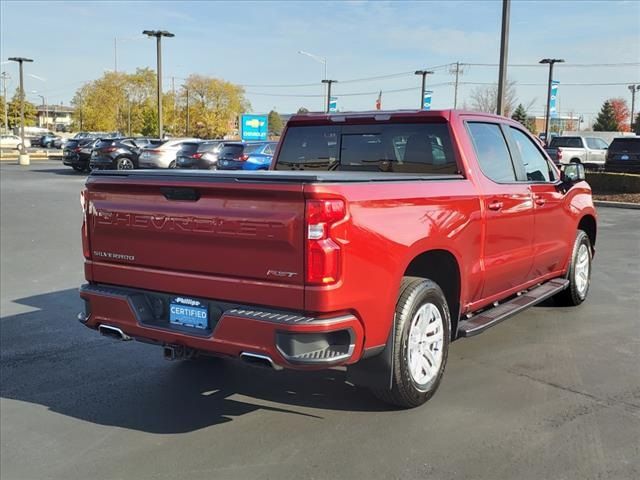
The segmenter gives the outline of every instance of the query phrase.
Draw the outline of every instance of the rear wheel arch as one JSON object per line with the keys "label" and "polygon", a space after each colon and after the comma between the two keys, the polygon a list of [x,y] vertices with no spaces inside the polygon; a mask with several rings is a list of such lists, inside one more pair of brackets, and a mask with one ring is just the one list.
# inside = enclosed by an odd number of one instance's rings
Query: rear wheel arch
{"label": "rear wheel arch", "polygon": [[461,280],[459,263],[454,255],[450,251],[437,249],[423,252],[412,259],[409,263],[404,273],[404,276],[418,277],[431,280],[437,284],[442,290],[446,298],[450,313],[451,319],[451,340],[455,339],[457,331],[457,327],[460,311]]}

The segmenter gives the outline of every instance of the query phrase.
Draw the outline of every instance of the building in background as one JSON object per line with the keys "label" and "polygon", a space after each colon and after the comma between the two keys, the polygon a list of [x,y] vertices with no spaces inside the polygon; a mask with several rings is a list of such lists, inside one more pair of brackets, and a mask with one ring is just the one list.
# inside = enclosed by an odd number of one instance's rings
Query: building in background
{"label": "building in background", "polygon": [[73,107],[61,105],[41,105],[37,106],[37,126],[53,131],[70,131],[72,124],[72,115],[74,111]]}
{"label": "building in background", "polygon": [[[579,115],[575,114],[567,116],[565,115],[550,118],[550,123],[549,128],[552,133],[559,133],[569,130],[571,131],[580,130],[580,124],[581,120]],[[535,132],[544,132],[545,126],[545,116],[537,116],[532,118],[535,126]]]}

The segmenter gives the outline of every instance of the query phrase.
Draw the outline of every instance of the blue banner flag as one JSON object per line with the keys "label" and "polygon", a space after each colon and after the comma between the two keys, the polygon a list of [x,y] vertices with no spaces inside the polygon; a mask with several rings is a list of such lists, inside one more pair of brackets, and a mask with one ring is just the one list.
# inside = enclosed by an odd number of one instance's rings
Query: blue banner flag
{"label": "blue banner flag", "polygon": [[431,108],[432,97],[433,91],[428,90],[424,92],[423,101],[423,110],[430,110]]}
{"label": "blue banner flag", "polygon": [[556,118],[558,116],[557,109],[557,98],[558,86],[560,82],[553,80],[551,87],[551,93],[549,107],[549,111],[550,117]]}
{"label": "blue banner flag", "polygon": [[334,113],[338,111],[337,108],[337,104],[338,98],[333,96],[330,98],[329,107],[329,111],[330,113]]}

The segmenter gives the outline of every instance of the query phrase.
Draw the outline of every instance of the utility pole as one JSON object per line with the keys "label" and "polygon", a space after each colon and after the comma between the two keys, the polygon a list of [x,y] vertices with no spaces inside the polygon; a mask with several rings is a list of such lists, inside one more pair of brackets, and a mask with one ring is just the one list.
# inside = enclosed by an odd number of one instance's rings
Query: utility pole
{"label": "utility pole", "polygon": [[[316,55],[305,51],[299,50],[298,53],[302,55],[307,56],[320,63],[323,65],[323,82],[321,83],[328,83],[324,81],[328,79],[327,72],[327,58]],[[325,100],[327,105],[330,101],[329,99],[330,95],[328,92],[327,88],[325,88],[325,92],[326,96]]]}
{"label": "utility pole", "polygon": [[333,83],[337,83],[337,80],[322,79],[322,83],[327,84],[327,88],[326,107],[326,113],[329,113],[330,109],[331,89]]}
{"label": "utility pole", "polygon": [[555,63],[563,63],[566,61],[562,59],[546,58],[539,61],[540,64],[548,64],[549,66],[548,86],[547,91],[547,101],[545,111],[545,141],[546,145],[549,145],[550,137],[549,132],[550,110],[551,94],[553,78],[553,67]]}
{"label": "utility pole", "polygon": [[[630,131],[633,131],[633,125],[635,120],[634,117],[635,93],[640,90],[640,84],[636,84],[632,85],[629,85],[628,88],[631,92],[631,100],[630,123]],[[5,91],[5,102],[6,100],[6,89]]]}
{"label": "utility pole", "polygon": [[20,133],[21,141],[19,159],[19,165],[30,165],[30,158],[25,146],[24,129],[24,109],[25,99],[23,67],[23,62],[33,62],[33,60],[25,57],[11,57],[7,60],[19,63],[19,76],[20,88],[21,110],[21,116]]}
{"label": "utility pole", "polygon": [[9,130],[8,123],[8,106],[7,89],[6,82],[12,77],[6,72],[2,72],[0,75],[1,80],[2,78],[4,105],[4,121],[5,131],[7,134]]}
{"label": "utility pole", "polygon": [[[460,62],[458,61],[450,67],[449,73],[455,75],[454,90],[454,109],[458,108],[457,107],[458,91],[459,81],[459,75],[464,74],[464,70],[460,67]],[[453,67],[455,64],[455,68]]]}
{"label": "utility pole", "polygon": [[114,71],[116,74],[118,70],[117,63],[117,37],[114,37]]}
{"label": "utility pole", "polygon": [[502,9],[502,17],[501,40],[499,73],[497,99],[497,115],[504,115],[504,94],[506,86],[508,49],[509,33],[510,1],[512,0],[503,0]]}
{"label": "utility pole", "polygon": [[163,139],[163,128],[162,105],[162,64],[161,41],[162,36],[170,38],[175,36],[174,34],[167,31],[151,30],[144,30],[142,33],[147,36],[156,38],[157,62],[157,94],[158,116],[158,128],[159,138]]}
{"label": "utility pole", "polygon": [[420,75],[422,78],[421,83],[421,87],[420,100],[419,109],[422,110],[424,109],[424,99],[426,84],[426,76],[434,73],[433,71],[423,70],[417,70],[419,71],[415,71],[415,75]]}

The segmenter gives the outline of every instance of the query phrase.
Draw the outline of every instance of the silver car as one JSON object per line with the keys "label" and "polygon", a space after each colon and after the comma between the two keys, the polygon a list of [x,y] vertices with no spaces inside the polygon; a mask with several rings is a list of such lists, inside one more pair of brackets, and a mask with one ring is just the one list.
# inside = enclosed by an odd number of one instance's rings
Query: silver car
{"label": "silver car", "polygon": [[175,139],[167,140],[160,144],[153,142],[142,149],[138,161],[139,168],[143,169],[164,168],[176,168],[176,156],[181,147],[184,142],[196,141],[196,139],[190,138]]}

